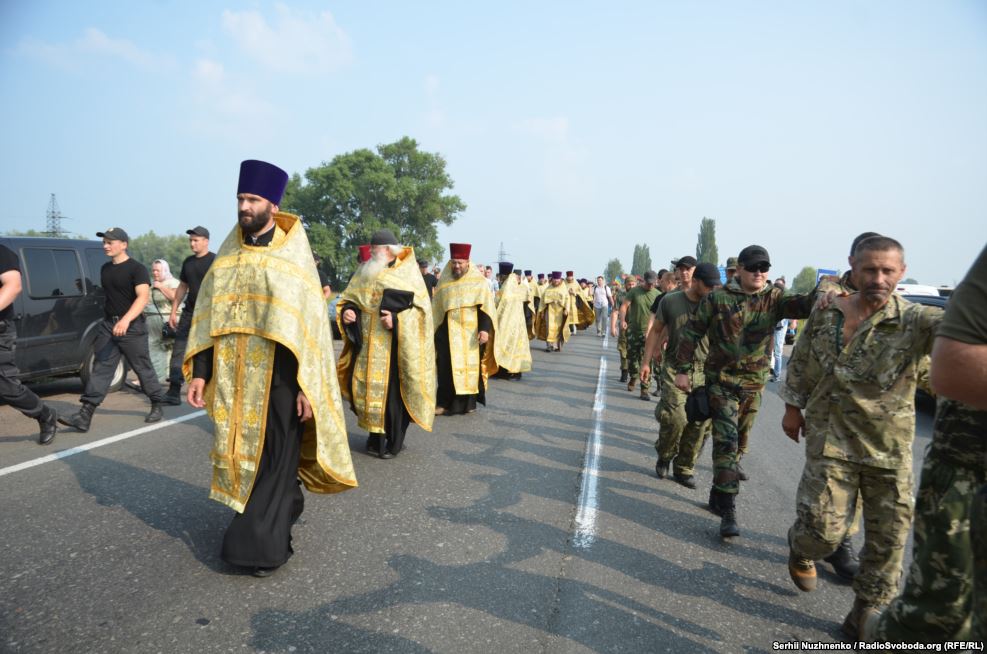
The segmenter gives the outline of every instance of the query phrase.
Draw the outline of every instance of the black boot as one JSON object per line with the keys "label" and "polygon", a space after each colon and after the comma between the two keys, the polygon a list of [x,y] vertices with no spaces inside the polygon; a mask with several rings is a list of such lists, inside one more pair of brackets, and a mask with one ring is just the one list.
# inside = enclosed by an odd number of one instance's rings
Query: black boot
{"label": "black boot", "polygon": [[57,417],[58,423],[73,427],[79,431],[84,433],[88,431],[90,427],[93,415],[97,406],[86,402],[83,402],[78,412],[67,417]]}
{"label": "black boot", "polygon": [[710,491],[708,500],[707,509],[714,514],[719,516],[721,512],[718,501],[718,494],[714,486]]}
{"label": "black boot", "polygon": [[154,423],[160,421],[163,417],[162,404],[159,402],[152,402],[151,409],[144,419],[145,423]]}
{"label": "black boot", "polygon": [[739,536],[740,534],[736,519],[735,503],[736,495],[731,493],[725,493],[714,491],[716,496],[716,500],[720,510],[721,521],[720,528],[720,536],[723,538],[730,538]]}
{"label": "black boot", "polygon": [[181,384],[170,383],[169,388],[163,401],[163,403],[174,406],[179,406],[181,403]]}
{"label": "black boot", "polygon": [[628,380],[628,373],[627,369],[621,369],[621,376],[619,380],[619,382],[627,382]]}
{"label": "black boot", "polygon": [[656,463],[655,472],[656,470],[656,476],[660,479],[666,478],[669,474],[670,461],[664,461],[659,458]]}
{"label": "black boot", "polygon": [[48,405],[44,405],[42,413],[37,419],[40,427],[39,444],[44,445],[50,444],[54,439],[57,429],[57,412]]}
{"label": "black boot", "polygon": [[852,581],[859,570],[859,561],[856,554],[853,549],[850,537],[846,536],[834,552],[823,559],[832,565],[837,575],[841,578],[848,581]]}

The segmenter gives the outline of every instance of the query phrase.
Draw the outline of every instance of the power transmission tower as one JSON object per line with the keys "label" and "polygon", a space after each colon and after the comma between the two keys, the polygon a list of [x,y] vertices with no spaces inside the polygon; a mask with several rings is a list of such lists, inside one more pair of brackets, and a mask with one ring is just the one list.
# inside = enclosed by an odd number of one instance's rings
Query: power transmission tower
{"label": "power transmission tower", "polygon": [[64,233],[61,227],[61,220],[68,218],[60,212],[55,194],[52,192],[47,212],[46,233],[49,237],[60,238]]}
{"label": "power transmission tower", "polygon": [[508,260],[509,253],[504,249],[504,243],[501,241],[498,256],[498,262],[504,262]]}

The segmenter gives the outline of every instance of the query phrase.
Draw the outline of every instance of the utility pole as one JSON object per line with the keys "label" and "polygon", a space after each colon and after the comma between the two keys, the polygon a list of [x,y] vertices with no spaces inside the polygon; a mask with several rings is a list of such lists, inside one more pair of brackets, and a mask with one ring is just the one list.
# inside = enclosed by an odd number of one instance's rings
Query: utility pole
{"label": "utility pole", "polygon": [[55,193],[50,194],[50,201],[46,215],[47,219],[46,224],[46,233],[49,237],[60,238],[64,235],[61,226],[61,220],[68,218],[60,212]]}
{"label": "utility pole", "polygon": [[504,243],[500,241],[500,246],[498,256],[498,262],[506,261],[509,254],[504,247]]}

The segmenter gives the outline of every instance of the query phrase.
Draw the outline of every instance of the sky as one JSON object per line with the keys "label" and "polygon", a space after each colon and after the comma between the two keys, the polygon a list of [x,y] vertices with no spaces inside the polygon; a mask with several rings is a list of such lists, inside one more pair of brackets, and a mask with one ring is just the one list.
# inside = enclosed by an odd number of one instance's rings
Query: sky
{"label": "sky", "polygon": [[87,235],[114,225],[131,233],[178,234],[197,223],[211,229],[216,246],[235,223],[235,191],[240,160],[258,157],[298,174],[346,152],[413,137],[423,150],[440,153],[467,209],[452,226],[440,228],[441,241],[473,243],[473,260],[493,263],[502,246],[515,266],[541,272],[575,269],[577,276],[595,277],[614,256],[629,269],[635,243],[648,244],[655,269],[695,250],[701,218],[714,218],[721,262],[753,242],[770,250],[774,273],[792,279],[803,266],[844,269],[851,239],[863,230],[892,235],[905,245],[909,277],[934,285],[958,283],[987,241],[987,3],[977,0],[582,2],[309,2],[0,0],[0,79],[6,100],[0,105],[2,161],[0,229],[44,229],[50,193],[55,193],[68,230]]}

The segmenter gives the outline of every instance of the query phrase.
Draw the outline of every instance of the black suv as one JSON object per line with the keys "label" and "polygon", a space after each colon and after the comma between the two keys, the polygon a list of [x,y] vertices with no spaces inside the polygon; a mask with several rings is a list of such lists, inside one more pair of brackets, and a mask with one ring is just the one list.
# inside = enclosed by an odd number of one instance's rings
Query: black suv
{"label": "black suv", "polygon": [[[109,260],[103,251],[101,241],[0,236],[0,242],[18,255],[22,276],[22,292],[13,303],[15,323],[18,337],[15,356],[21,379],[26,381],[55,376],[79,375],[85,385],[91,373],[96,326],[103,317],[104,292],[100,285],[100,268]],[[123,383],[128,369],[122,357],[110,387],[111,391],[119,390]]]}

